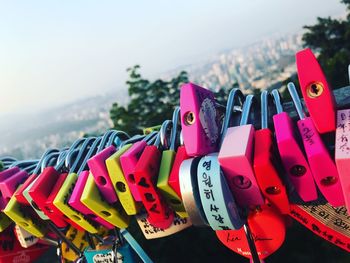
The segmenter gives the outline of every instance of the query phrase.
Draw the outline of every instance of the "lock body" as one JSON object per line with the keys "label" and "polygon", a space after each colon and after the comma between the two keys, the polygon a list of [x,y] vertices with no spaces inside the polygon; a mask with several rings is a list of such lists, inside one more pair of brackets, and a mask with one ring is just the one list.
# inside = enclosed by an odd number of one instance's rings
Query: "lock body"
{"label": "lock body", "polygon": [[148,221],[153,225],[160,228],[166,228],[170,226],[174,218],[174,214],[168,206],[166,205],[165,201],[155,186],[155,185],[159,171],[160,157],[161,159],[161,153],[156,146],[152,145],[146,147],[139,160],[135,169],[135,178],[137,187],[139,192],[141,196],[142,202],[148,214]]}
{"label": "lock body", "polygon": [[20,171],[5,179],[1,181],[0,182],[0,195],[2,199],[2,203],[6,205],[13,195],[20,184],[24,182],[28,177],[29,176],[27,172],[23,170],[20,170]]}
{"label": "lock body", "polygon": [[176,155],[175,151],[170,150],[166,150],[162,152],[162,153],[157,184],[157,187],[165,198],[168,204],[179,216],[183,218],[188,216],[186,212],[181,199],[168,183],[174,160]]}
{"label": "lock body", "polygon": [[296,61],[298,77],[305,103],[316,128],[319,133],[327,133],[335,130],[335,125],[336,121],[335,118],[336,114],[335,110],[336,108],[334,95],[328,84],[325,76],[317,60],[311,50],[309,48],[298,52],[296,55]]}
{"label": "lock body", "polygon": [[[14,168],[7,169],[3,171],[0,172],[0,182],[5,181],[10,178],[17,173],[21,171],[20,170],[18,167],[12,167]],[[1,196],[0,199],[0,208],[1,210],[5,208],[6,205],[8,200],[5,198]]]}
{"label": "lock body", "polygon": [[135,168],[140,157],[144,149],[147,145],[148,144],[144,141],[140,141],[135,143],[120,157],[120,162],[122,167],[123,173],[128,184],[130,190],[132,194],[135,201],[139,202],[143,201],[142,200],[135,182]]}
{"label": "lock body", "polygon": [[335,145],[335,159],[340,181],[341,181],[341,185],[343,190],[343,193],[347,210],[350,211],[350,197],[348,193],[350,188],[350,128],[350,110],[349,109],[345,110],[339,110],[337,113],[337,123]]}
{"label": "lock body", "polygon": [[28,201],[25,197],[23,193],[26,188],[30,186],[32,182],[36,179],[38,175],[36,174],[31,174],[27,179],[19,188],[16,192],[15,195],[17,201],[22,204],[26,205],[30,205]]}
{"label": "lock body", "polygon": [[130,219],[122,208],[119,202],[111,205],[106,201],[100,192],[96,184],[92,175],[90,174],[87,180],[86,185],[82,194],[80,201],[98,216],[102,218],[106,221],[115,226],[119,228],[126,228],[129,224]]}
{"label": "lock body", "polygon": [[290,210],[289,206],[289,202],[285,187],[275,167],[273,161],[274,155],[273,147],[272,132],[268,129],[262,129],[255,132],[254,160],[254,168],[256,179],[264,197],[272,204],[283,214],[288,214]]}
{"label": "lock body", "polygon": [[169,176],[168,183],[178,196],[181,198],[181,193],[179,179],[179,175],[180,167],[183,161],[190,158],[186,151],[186,150],[185,146],[179,146],[177,150],[173,164],[170,175]]}
{"label": "lock body", "polygon": [[67,177],[64,182],[60,188],[53,201],[54,206],[58,208],[63,214],[82,228],[87,231],[91,233],[97,233],[98,231],[97,226],[88,220],[85,216],[74,209],[68,204],[69,198],[73,190],[78,177],[76,173],[70,173]]}
{"label": "lock body", "polygon": [[312,172],[302,150],[295,137],[295,132],[293,124],[291,119],[286,112],[283,112],[273,116],[273,120],[275,129],[275,134],[278,148],[282,162],[289,179],[290,180],[299,196],[306,202],[318,199],[317,189],[313,177]]}
{"label": "lock body", "polygon": [[187,153],[190,156],[196,156],[208,154],[217,150],[217,143],[219,138],[220,128],[218,124],[218,118],[215,103],[214,96],[212,92],[194,84],[190,83],[182,85],[180,92],[180,99],[181,123],[183,138]]}
{"label": "lock body", "polygon": [[87,163],[91,172],[95,179],[96,184],[107,201],[107,202],[112,203],[110,204],[115,203],[118,199],[110,178],[108,172],[105,161],[114,153],[116,152],[116,148],[113,146],[109,146],[88,160]]}
{"label": "lock body", "polygon": [[241,125],[243,126],[232,127],[228,129],[222,144],[218,157],[220,164],[225,175],[229,186],[234,195],[235,199],[240,206],[252,206],[265,204],[254,174],[252,160],[252,154],[254,139],[254,127],[251,125]]}
{"label": "lock body", "polygon": [[39,210],[45,214],[55,225],[59,227],[64,227],[68,225],[64,218],[63,214],[58,209],[53,206],[47,206],[46,202],[50,195],[55,196],[59,189],[55,189],[55,191],[53,191],[57,184],[57,188],[62,185],[67,175],[66,173],[61,173],[57,171],[54,167],[46,167],[43,171],[37,178],[32,185],[28,190],[28,194],[32,199],[31,204],[35,209],[36,211]]}
{"label": "lock body", "polygon": [[5,213],[1,212],[0,215],[0,232],[2,232],[9,227],[12,223],[12,221],[10,219]]}
{"label": "lock body", "polygon": [[30,213],[29,207],[26,207],[17,202],[16,198],[13,196],[8,203],[4,210],[3,210],[6,215],[13,221],[27,231],[33,235],[37,237],[44,237],[46,231],[45,227],[38,219],[33,213]]}
{"label": "lock body", "polygon": [[324,145],[321,138],[316,129],[311,118],[309,117],[302,120],[299,120],[297,124],[300,132],[311,169],[315,180],[318,187],[324,196],[331,205],[336,206],[340,206],[345,204],[344,196],[343,194],[339,177],[335,164],[331,158],[328,151]]}
{"label": "lock body", "polygon": [[121,166],[120,157],[127,151],[132,147],[132,144],[125,145],[115,153],[106,160],[106,164],[109,175],[111,181],[115,191],[121,204],[128,215],[134,215],[138,213],[140,207],[139,203],[135,202],[131,191],[125,177]]}

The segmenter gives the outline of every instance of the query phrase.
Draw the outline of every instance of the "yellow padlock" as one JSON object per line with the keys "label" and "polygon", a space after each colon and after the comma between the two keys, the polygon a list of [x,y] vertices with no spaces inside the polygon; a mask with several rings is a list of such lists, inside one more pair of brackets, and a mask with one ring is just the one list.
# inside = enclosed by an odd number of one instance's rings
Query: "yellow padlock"
{"label": "yellow padlock", "polygon": [[120,228],[126,228],[129,224],[130,218],[125,212],[119,203],[113,205],[113,206],[107,203],[102,196],[97,186],[91,173],[90,173],[87,181],[82,195],[80,201],[98,216],[102,218],[111,224]]}
{"label": "yellow padlock", "polygon": [[[86,233],[85,231],[81,231],[71,226],[68,230],[65,235],[67,239],[71,241],[80,251],[82,251],[89,246],[88,242],[86,239]],[[62,242],[61,249],[63,258],[72,262],[73,261],[75,262],[79,257],[66,243]]]}
{"label": "yellow padlock", "polygon": [[3,232],[7,227],[11,225],[12,222],[8,216],[2,212],[0,212],[0,232]]}
{"label": "yellow padlock", "polygon": [[124,176],[120,161],[120,156],[124,154],[133,144],[126,144],[120,149],[106,160],[106,164],[110,178],[118,197],[121,204],[128,215],[135,215],[138,213],[140,206],[134,199],[127,182]]}
{"label": "yellow padlock", "polygon": [[53,203],[60,211],[77,224],[87,231],[91,233],[97,233],[98,231],[98,227],[96,226],[83,215],[75,210],[68,204],[69,198],[74,188],[76,182],[79,176],[75,173],[70,173],[67,177],[61,188],[57,194],[53,202]]}
{"label": "yellow padlock", "polygon": [[17,202],[17,201],[14,194],[3,211],[8,217],[18,225],[34,236],[41,238],[45,236],[46,230],[43,223],[38,221],[40,220],[39,219],[35,219],[28,213],[28,209],[32,209],[30,207],[26,207],[21,204]]}

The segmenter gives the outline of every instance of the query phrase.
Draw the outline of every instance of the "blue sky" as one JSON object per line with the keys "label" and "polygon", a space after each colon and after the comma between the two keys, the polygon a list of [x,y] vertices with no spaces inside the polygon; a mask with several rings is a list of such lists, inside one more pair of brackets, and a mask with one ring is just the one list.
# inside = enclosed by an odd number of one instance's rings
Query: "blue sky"
{"label": "blue sky", "polygon": [[241,46],[273,33],[286,33],[301,29],[302,25],[315,23],[317,16],[340,15],[345,12],[345,7],[336,0],[231,0],[213,1],[207,0],[197,1],[181,0],[173,1],[167,0],[159,1],[98,1],[80,0],[70,1],[66,0],[56,1],[4,1],[0,1],[0,115],[16,112],[26,112],[72,101],[82,96],[88,96],[124,87],[127,76],[125,69],[135,64],[141,64],[143,75],[151,77],[179,66],[193,62],[224,49]]}

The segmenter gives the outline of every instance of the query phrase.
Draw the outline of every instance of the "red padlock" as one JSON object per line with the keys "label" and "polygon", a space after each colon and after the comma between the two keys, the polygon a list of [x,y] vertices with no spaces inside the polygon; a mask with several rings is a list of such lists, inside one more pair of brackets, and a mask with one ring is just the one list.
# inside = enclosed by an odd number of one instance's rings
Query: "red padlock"
{"label": "red padlock", "polygon": [[271,97],[267,91],[263,91],[261,94],[261,129],[255,132],[254,164],[254,168],[256,179],[261,190],[266,199],[279,210],[282,214],[288,214],[290,210],[289,206],[289,202],[285,187],[273,163],[273,156],[274,152],[273,145],[273,135],[271,131],[268,127],[268,107]]}
{"label": "red padlock", "polygon": [[[160,141],[160,134],[158,134],[155,145],[148,145],[143,152],[136,166],[135,171],[135,181],[143,203],[147,211],[148,215],[148,221],[156,227],[163,228],[168,228],[172,224],[174,216],[174,212],[168,207],[164,199],[157,188],[156,184],[159,168],[161,157],[161,152],[158,148]],[[160,133],[166,130],[171,121],[165,121],[163,124]]]}

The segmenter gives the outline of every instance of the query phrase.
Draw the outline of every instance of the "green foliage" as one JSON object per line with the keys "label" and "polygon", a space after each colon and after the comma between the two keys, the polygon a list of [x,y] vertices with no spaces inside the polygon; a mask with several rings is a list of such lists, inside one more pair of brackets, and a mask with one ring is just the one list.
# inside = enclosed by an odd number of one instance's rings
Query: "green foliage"
{"label": "green foliage", "polygon": [[130,101],[127,106],[122,106],[117,103],[114,103],[110,112],[110,116],[116,129],[122,130],[132,134],[138,133],[144,128],[160,124],[167,119],[171,119],[174,108],[179,104],[179,88],[182,83],[188,82],[188,74],[184,71],[180,72],[179,75],[167,81],[160,79],[158,79],[152,82],[143,78],[139,72],[140,66],[138,65],[126,70],[129,72],[129,79],[126,83],[128,87]]}
{"label": "green foliage", "polygon": [[334,88],[338,88],[349,85],[349,81],[347,68],[350,61],[350,0],[342,0],[341,2],[347,6],[348,14],[346,20],[327,18],[317,18],[317,22],[315,25],[303,27],[308,30],[303,36],[304,45],[313,49],[319,52],[318,60],[320,63],[330,83]]}

